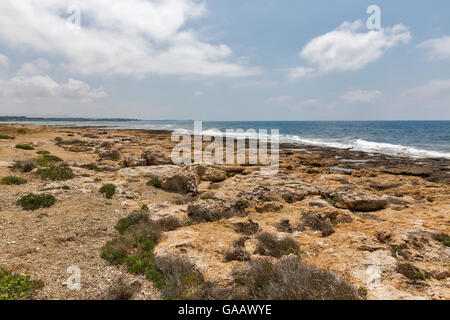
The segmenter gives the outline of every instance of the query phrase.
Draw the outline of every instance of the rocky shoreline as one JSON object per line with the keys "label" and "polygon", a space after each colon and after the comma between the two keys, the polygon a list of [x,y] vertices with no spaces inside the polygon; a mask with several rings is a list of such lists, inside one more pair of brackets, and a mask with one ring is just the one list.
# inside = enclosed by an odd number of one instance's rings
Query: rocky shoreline
{"label": "rocky shoreline", "polygon": [[[227,289],[236,285],[235,270],[247,268],[253,262],[264,257],[276,265],[295,255],[303,262],[332,272],[361,290],[362,299],[450,299],[450,249],[448,245],[450,229],[450,159],[414,159],[315,146],[286,144],[280,145],[280,168],[278,176],[261,176],[259,165],[172,165],[170,153],[175,144],[167,131],[117,130],[104,128],[21,125],[0,125],[0,174],[0,178],[15,177],[26,180],[23,184],[0,184],[0,267],[42,281],[44,286],[35,292],[34,299],[100,299],[118,285],[131,288],[130,299],[162,299],[166,293],[147,276],[133,274],[127,264],[105,259],[105,244],[120,238],[116,222],[138,212],[148,215],[148,223],[158,224],[162,228],[152,252],[156,258],[181,257],[193,265],[203,280]],[[56,199],[54,205],[25,211],[16,201],[30,193],[51,195]],[[67,289],[67,268],[72,265],[80,267],[82,290]],[[277,244],[284,239],[291,239],[289,250],[274,251],[268,243]],[[111,197],[98,191],[105,185],[114,185]],[[27,173],[24,167],[31,163],[33,167]]]}

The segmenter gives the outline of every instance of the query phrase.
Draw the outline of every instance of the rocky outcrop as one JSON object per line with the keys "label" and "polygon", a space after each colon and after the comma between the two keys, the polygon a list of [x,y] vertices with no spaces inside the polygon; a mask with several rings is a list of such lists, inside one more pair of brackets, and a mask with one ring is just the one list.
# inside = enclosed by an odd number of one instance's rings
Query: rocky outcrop
{"label": "rocky outcrop", "polygon": [[225,171],[220,169],[208,166],[207,166],[200,165],[196,167],[196,171],[201,181],[219,182],[222,181],[226,180],[227,176]]}
{"label": "rocky outcrop", "polygon": [[142,152],[141,157],[145,161],[147,166],[165,165],[172,164],[173,164],[172,160],[167,156],[165,154],[158,150],[147,150]]}
{"label": "rocky outcrop", "polygon": [[321,193],[322,197],[328,201],[329,203],[338,208],[347,209],[354,211],[359,211],[368,212],[381,210],[387,207],[389,203],[387,200],[377,195],[371,194],[366,193],[362,191],[356,190],[346,187],[341,187],[337,189],[332,191],[326,191]]}
{"label": "rocky outcrop", "polygon": [[207,199],[209,200],[199,200],[194,203],[189,205],[187,210],[188,212],[188,216],[195,222],[212,222],[233,217],[241,213],[230,205],[230,204],[220,200]]}
{"label": "rocky outcrop", "polygon": [[197,174],[193,169],[189,167],[183,168],[178,168],[171,171],[167,173],[161,177],[162,182],[161,187],[165,190],[179,192],[186,194],[188,193],[197,194],[198,189],[199,178]]}

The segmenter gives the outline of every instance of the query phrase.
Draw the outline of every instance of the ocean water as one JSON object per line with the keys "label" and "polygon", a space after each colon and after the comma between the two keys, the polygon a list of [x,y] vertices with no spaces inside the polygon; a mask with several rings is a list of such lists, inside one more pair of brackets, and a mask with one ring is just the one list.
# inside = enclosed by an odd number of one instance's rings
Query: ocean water
{"label": "ocean water", "polygon": [[[408,156],[416,158],[445,158],[450,159],[450,121],[233,121],[227,122],[203,121],[203,130],[205,134],[211,133],[213,128],[225,133],[225,129],[255,129],[280,130],[280,142],[290,142],[309,145],[324,146],[347,149],[348,148],[359,151],[383,153],[394,156]],[[98,126],[113,128],[159,130],[170,130],[181,129],[187,132],[193,132],[193,121],[122,121],[118,122],[108,121],[35,121],[31,122],[17,122],[51,125]]]}

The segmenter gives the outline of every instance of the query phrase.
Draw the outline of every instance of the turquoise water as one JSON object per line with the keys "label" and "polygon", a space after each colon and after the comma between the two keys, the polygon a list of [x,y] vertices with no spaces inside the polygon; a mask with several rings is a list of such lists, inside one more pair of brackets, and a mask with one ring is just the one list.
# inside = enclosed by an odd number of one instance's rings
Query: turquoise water
{"label": "turquoise water", "polygon": [[[358,151],[377,152],[393,155],[404,155],[414,157],[441,157],[450,159],[450,121],[321,121],[264,121],[220,122],[204,121],[203,130],[207,135],[213,129],[217,129],[223,132],[227,129],[257,129],[279,129],[281,142],[292,142],[302,144],[343,148],[351,148]],[[23,123],[29,123],[53,125],[104,126],[112,128],[159,130],[169,130],[182,129],[189,132],[193,132],[193,121],[128,121],[124,122],[100,121],[79,121],[75,122],[63,121],[40,121],[38,122],[19,122]]]}

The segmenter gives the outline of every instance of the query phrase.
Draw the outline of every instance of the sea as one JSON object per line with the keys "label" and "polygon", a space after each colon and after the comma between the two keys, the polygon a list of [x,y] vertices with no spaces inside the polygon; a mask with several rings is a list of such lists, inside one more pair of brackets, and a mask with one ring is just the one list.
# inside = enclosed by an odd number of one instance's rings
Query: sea
{"label": "sea", "polygon": [[[279,130],[280,142],[349,149],[371,153],[380,153],[393,156],[406,156],[414,158],[443,158],[450,159],[450,121],[202,121],[203,134],[207,135],[217,130],[225,133],[226,130],[234,130],[241,129],[245,131],[253,128],[257,133],[261,129],[265,129],[269,133],[274,129]],[[194,121],[179,121],[175,120],[153,121],[142,120],[124,121],[113,121],[107,120],[97,121],[92,120],[88,121],[31,121],[7,122],[12,123],[69,126],[99,126],[107,128],[124,129],[169,130],[176,130],[189,133],[194,131]],[[239,133],[235,133],[238,138]]]}

